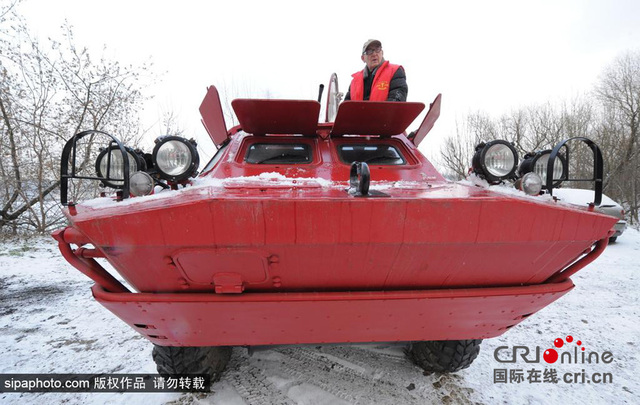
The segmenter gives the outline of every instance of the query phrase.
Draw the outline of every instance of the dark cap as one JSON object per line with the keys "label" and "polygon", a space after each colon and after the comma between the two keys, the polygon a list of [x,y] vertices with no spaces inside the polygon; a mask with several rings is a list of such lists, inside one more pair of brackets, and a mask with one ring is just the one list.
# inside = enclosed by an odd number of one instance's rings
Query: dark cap
{"label": "dark cap", "polygon": [[362,53],[364,54],[368,47],[373,44],[377,44],[377,46],[382,47],[382,45],[380,41],[375,39],[368,39],[364,44],[362,49]]}

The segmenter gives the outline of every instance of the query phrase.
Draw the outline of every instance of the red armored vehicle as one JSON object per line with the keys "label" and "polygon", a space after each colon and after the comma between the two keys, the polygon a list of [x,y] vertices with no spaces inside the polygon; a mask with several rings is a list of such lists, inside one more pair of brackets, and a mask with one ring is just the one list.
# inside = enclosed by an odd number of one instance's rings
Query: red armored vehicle
{"label": "red armored vehicle", "polygon": [[[603,252],[616,219],[593,211],[594,203],[582,209],[552,199],[553,188],[569,178],[568,141],[551,150],[529,154],[519,167],[515,148],[503,140],[479,144],[472,163],[475,182],[448,182],[416,148],[435,124],[440,110],[440,95],[435,99],[419,129],[407,135],[406,130],[426,106],[420,103],[337,101],[335,87],[329,90],[326,122],[318,123],[321,104],[314,100],[235,99],[232,104],[240,125],[227,130],[217,90],[210,86],[200,109],[207,132],[219,150],[201,172],[195,141],[172,136],[157,138],[153,154],[127,148],[116,137],[95,131],[82,132],[69,140],[63,153],[61,197],[70,226],[53,233],[66,260],[97,283],[92,288],[94,298],[155,345],[153,355],[161,374],[199,373],[217,379],[227,363],[232,346],[391,341],[407,341],[411,358],[427,371],[448,372],[467,367],[477,356],[481,339],[498,336],[571,290],[574,286],[569,277]],[[94,178],[116,191],[86,202],[70,201],[70,183]],[[97,156],[94,175],[83,174],[81,139],[100,135],[109,140]],[[597,145],[582,137],[573,141],[587,143],[594,155],[595,205],[599,204],[602,184],[602,159]],[[126,288],[95,259],[104,258],[130,286]],[[513,181],[523,191],[499,185]]]}

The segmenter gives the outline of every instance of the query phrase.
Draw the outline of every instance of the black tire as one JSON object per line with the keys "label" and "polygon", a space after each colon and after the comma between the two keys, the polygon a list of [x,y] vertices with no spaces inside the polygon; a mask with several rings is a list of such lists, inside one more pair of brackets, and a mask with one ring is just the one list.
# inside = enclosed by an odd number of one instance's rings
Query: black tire
{"label": "black tire", "polygon": [[156,364],[158,373],[163,376],[167,376],[179,374],[199,374],[209,376],[211,383],[219,380],[231,357],[232,348],[223,346],[215,347],[174,347],[154,345],[152,356]]}
{"label": "black tire", "polygon": [[469,367],[479,354],[482,339],[474,340],[425,341],[413,342],[410,347],[407,354],[412,361],[427,372],[437,372],[442,373],[455,372],[463,369]]}
{"label": "black tire", "polygon": [[617,238],[617,236],[613,237],[610,237],[609,240],[609,244],[612,244],[616,242]]}

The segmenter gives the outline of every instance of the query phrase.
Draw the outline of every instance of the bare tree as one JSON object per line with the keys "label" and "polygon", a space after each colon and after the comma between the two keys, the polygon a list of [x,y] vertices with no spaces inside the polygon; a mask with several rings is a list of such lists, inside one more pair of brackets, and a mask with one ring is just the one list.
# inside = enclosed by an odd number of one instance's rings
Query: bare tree
{"label": "bare tree", "polygon": [[[486,142],[496,139],[506,140],[512,143],[521,158],[528,152],[542,151],[551,148],[561,140],[577,136],[588,136],[594,129],[592,107],[587,99],[577,98],[569,102],[565,102],[558,106],[554,106],[549,103],[516,109],[497,118],[491,117],[484,113],[478,112],[465,116],[463,122],[456,127],[456,134],[447,138],[441,152],[440,165],[444,167],[448,177],[454,179],[464,178],[468,173],[475,146],[481,142]],[[582,157],[585,153],[578,148],[580,159],[573,160],[580,163],[573,169],[580,172],[573,177],[583,176],[586,166]]]}
{"label": "bare tree", "polygon": [[172,110],[162,113],[161,123],[162,127],[162,131],[160,135],[164,135],[179,136],[184,137],[184,128],[180,122],[180,116]]}
{"label": "bare tree", "polygon": [[14,0],[9,3],[2,5],[0,5],[0,23],[4,21],[6,17],[12,13],[15,7],[21,0]]}
{"label": "bare tree", "polygon": [[[139,139],[139,125],[136,113],[144,100],[140,78],[147,66],[122,66],[117,62],[102,58],[94,63],[86,48],[77,48],[71,26],[64,25],[61,41],[50,40],[43,45],[31,36],[27,24],[14,11],[5,13],[0,32],[0,75],[2,79],[0,86],[0,172],[3,182],[0,192],[0,228],[5,232],[8,225],[14,232],[20,228],[44,233],[64,222],[53,193],[59,186],[59,158],[64,142],[74,134],[87,129],[94,129],[112,133],[130,144],[136,144]],[[95,154],[85,153],[80,167],[89,167]],[[83,144],[85,151],[93,150],[94,137]]]}
{"label": "bare tree", "polygon": [[441,150],[441,155],[437,163],[441,166],[445,168],[444,173],[445,177],[454,180],[462,179],[467,176],[475,146],[484,140],[496,139],[497,129],[496,125],[489,116],[480,112],[465,116],[463,122],[456,122],[456,134],[447,138]]}
{"label": "bare tree", "polygon": [[601,123],[598,129],[598,139],[601,144],[607,144],[611,151],[608,161],[609,165],[609,173],[605,181],[605,189],[610,190],[613,197],[621,201],[628,210],[632,225],[638,223],[640,180],[637,174],[640,167],[640,51],[625,53],[616,58],[603,72],[594,91],[597,98],[602,104],[601,117]]}
{"label": "bare tree", "polygon": [[[638,215],[640,196],[640,138],[640,51],[625,53],[615,59],[603,72],[593,93],[595,97],[581,96],[554,106],[549,103],[521,108],[495,119],[482,113],[468,114],[457,127],[456,133],[445,140],[439,163],[443,166],[447,177],[458,179],[465,177],[470,164],[474,146],[480,142],[495,139],[502,139],[512,142],[521,156],[525,153],[549,149],[562,140],[575,137],[586,137],[597,142],[602,150],[605,169],[604,190],[627,209],[628,216],[632,224],[639,224]],[[571,155],[569,173],[572,178],[593,178],[593,153],[583,144],[578,142],[571,145]],[[571,182],[564,185],[571,187],[586,187],[587,183]]]}

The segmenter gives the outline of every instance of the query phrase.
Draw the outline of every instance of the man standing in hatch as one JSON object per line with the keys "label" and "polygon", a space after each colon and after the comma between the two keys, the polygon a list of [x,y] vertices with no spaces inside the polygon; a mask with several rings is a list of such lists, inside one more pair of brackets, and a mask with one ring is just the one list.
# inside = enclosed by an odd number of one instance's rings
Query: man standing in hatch
{"label": "man standing in hatch", "polygon": [[394,101],[406,101],[408,90],[404,69],[399,65],[390,64],[389,62],[384,60],[384,54],[382,48],[381,42],[377,40],[371,39],[364,43],[361,58],[366,65],[364,69],[352,75],[353,78],[348,91],[344,100]]}

